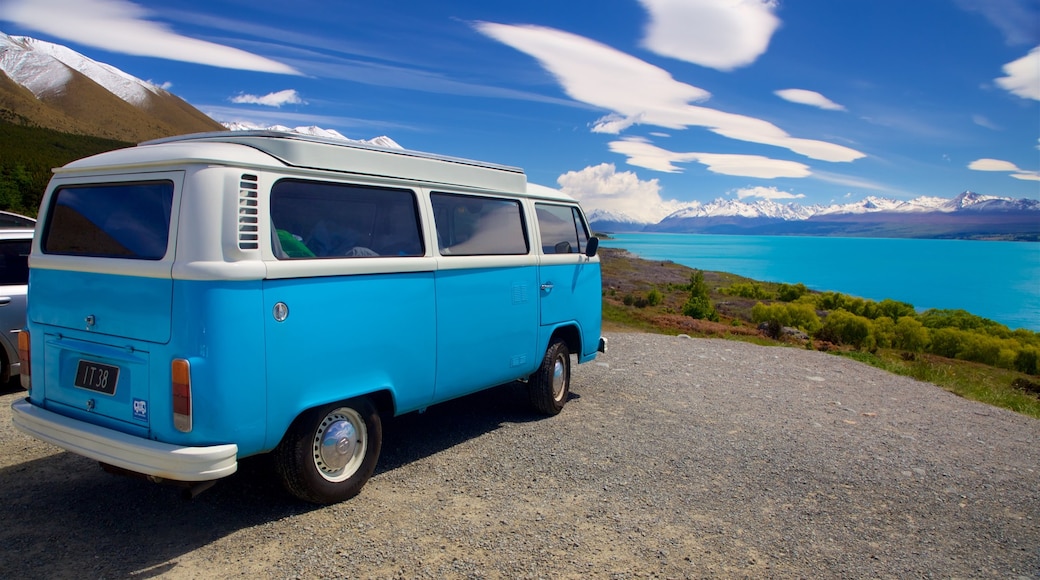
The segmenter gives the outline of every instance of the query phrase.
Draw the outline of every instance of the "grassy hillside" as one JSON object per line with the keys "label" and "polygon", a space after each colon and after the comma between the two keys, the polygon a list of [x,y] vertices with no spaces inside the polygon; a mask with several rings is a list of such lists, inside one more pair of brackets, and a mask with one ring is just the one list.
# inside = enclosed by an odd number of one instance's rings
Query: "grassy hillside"
{"label": "grassy hillside", "polygon": [[0,210],[12,211],[33,217],[37,214],[41,197],[51,176],[51,169],[83,157],[115,149],[131,146],[134,144],[114,140],[71,134],[0,120]]}
{"label": "grassy hillside", "polygon": [[604,328],[609,331],[636,331],[722,338],[821,350],[853,358],[886,370],[936,384],[961,396],[1040,418],[1040,334],[1022,329],[1012,331],[1004,326],[963,311],[928,311],[917,314],[910,304],[888,300],[875,302],[832,292],[812,292],[803,286],[760,282],[727,273],[701,271],[715,320],[688,317],[694,270],[671,262],[644,260],[615,248],[601,248]]}

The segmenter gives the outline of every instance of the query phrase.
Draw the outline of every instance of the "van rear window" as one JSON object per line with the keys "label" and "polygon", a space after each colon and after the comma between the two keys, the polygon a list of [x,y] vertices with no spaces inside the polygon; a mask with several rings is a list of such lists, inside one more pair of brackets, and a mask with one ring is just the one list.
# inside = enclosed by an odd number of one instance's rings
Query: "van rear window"
{"label": "van rear window", "polygon": [[42,239],[42,252],[49,254],[153,260],[161,260],[167,251],[174,185],[169,181],[63,186],[55,192]]}

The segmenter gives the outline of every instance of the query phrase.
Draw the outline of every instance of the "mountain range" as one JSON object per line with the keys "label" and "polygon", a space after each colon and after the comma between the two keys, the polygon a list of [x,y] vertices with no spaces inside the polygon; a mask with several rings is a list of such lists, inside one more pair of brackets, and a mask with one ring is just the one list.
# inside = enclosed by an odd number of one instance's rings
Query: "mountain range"
{"label": "mountain range", "polygon": [[648,232],[772,235],[829,235],[848,236],[1040,240],[1040,201],[985,195],[967,191],[951,198],[925,196],[905,201],[872,196],[855,203],[827,205],[804,205],[764,200],[749,202],[720,198],[708,203],[692,202],[655,223],[649,223],[618,212],[591,210],[588,217],[593,228],[605,233]]}
{"label": "mountain range", "polygon": [[[393,139],[383,136],[368,140],[350,140],[337,131],[315,127],[258,126],[246,123],[219,123],[168,91],[60,45],[0,32],[0,121],[132,143],[160,137],[207,131],[264,129],[299,133],[400,149]],[[920,197],[907,202],[872,196],[859,202],[821,206],[763,200],[752,202],[721,198],[707,203],[691,202],[654,224],[621,213],[588,208],[591,226],[599,232],[665,232],[776,235],[820,235],[1021,239],[1040,241],[1040,202],[1028,199],[1015,199],[965,192],[952,198]]]}

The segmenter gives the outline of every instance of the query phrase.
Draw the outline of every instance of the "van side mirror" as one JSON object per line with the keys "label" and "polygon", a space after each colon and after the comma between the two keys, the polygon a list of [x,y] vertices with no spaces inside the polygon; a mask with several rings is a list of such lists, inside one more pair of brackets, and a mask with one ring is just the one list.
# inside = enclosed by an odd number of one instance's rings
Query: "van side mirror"
{"label": "van side mirror", "polygon": [[595,256],[598,250],[599,243],[599,239],[596,237],[591,237],[588,241],[586,248],[585,255],[590,258]]}

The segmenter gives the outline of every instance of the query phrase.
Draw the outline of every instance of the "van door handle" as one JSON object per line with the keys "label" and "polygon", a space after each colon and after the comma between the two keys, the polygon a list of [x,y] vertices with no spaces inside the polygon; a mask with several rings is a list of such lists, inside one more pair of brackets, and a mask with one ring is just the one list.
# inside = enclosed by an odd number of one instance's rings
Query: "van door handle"
{"label": "van door handle", "polygon": [[554,288],[554,284],[551,282],[548,282],[541,284],[540,289],[545,292],[549,292]]}
{"label": "van door handle", "polygon": [[0,297],[0,306],[2,306],[6,305],[10,303],[12,299],[11,297],[3,296],[4,297]]}

